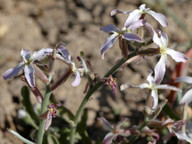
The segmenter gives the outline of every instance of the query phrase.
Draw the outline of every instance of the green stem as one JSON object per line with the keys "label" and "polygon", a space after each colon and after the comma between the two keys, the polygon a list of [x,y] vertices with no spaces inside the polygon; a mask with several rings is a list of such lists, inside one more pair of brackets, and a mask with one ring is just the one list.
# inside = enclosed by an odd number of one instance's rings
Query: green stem
{"label": "green stem", "polygon": [[[76,114],[74,118],[74,124],[71,130],[70,137],[70,144],[74,144],[75,136],[76,129],[78,121],[84,109],[86,104],[93,93],[100,87],[105,83],[103,82],[99,82],[97,83],[92,87],[90,87],[86,95],[80,105]],[[136,51],[132,53],[125,59],[122,58],[116,65],[109,70],[110,71],[103,76],[106,77],[107,77],[115,73],[118,69],[119,68],[129,59],[135,56],[136,56]]]}
{"label": "green stem", "polygon": [[[46,89],[45,96],[41,105],[41,114],[44,114],[47,110],[47,106],[49,102],[49,100],[51,93],[50,89],[50,85],[46,85]],[[37,137],[37,144],[42,144],[43,140],[44,132],[44,128],[46,120],[41,120],[39,127],[39,129]]]}

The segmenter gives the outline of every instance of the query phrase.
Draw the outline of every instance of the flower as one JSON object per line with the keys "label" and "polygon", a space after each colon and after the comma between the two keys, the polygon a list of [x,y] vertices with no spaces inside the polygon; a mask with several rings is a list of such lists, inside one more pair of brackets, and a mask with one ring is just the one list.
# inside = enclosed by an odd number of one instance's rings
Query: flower
{"label": "flower", "polygon": [[109,77],[105,79],[105,84],[110,86],[111,87],[113,92],[115,96],[116,97],[117,97],[116,90],[117,86],[116,82],[116,78],[113,78],[111,74]]}
{"label": "flower", "polygon": [[[34,61],[40,58],[42,58],[51,53],[52,53],[52,49],[46,48],[44,48],[39,51],[35,51],[31,57],[30,52],[29,50],[23,50],[22,48],[21,53],[21,55],[23,59],[23,62],[20,62],[16,67],[8,69],[3,75],[3,78],[6,80],[11,78],[17,74],[19,73],[19,71],[23,69],[25,77],[30,86],[31,87],[35,87],[35,80],[34,76],[35,70],[33,63],[34,65]],[[47,82],[48,84],[48,81]]]}
{"label": "flower", "polygon": [[52,122],[52,118],[55,118],[56,116],[57,108],[61,106],[61,104],[59,103],[55,105],[53,103],[47,106],[48,108],[48,109],[45,113],[40,116],[42,119],[46,119],[45,125],[44,128],[45,130],[49,130],[48,129]]}
{"label": "flower", "polygon": [[121,90],[125,90],[123,89],[130,87],[134,87],[143,89],[146,88],[151,89],[151,95],[153,98],[153,104],[152,109],[156,109],[158,105],[158,89],[167,89],[176,91],[181,92],[181,89],[177,88],[176,87],[165,84],[160,85],[156,83],[153,77],[152,78],[152,73],[150,73],[147,78],[147,81],[150,83],[143,83],[139,85],[135,86],[131,85],[127,83],[121,85],[120,88]]}
{"label": "flower", "polygon": [[83,71],[82,69],[79,69],[75,67],[75,63],[73,61],[72,63],[71,56],[66,48],[64,43],[58,43],[58,47],[57,45],[58,49],[57,50],[60,55],[61,53],[61,56],[58,56],[57,54],[57,58],[61,60],[67,64],[72,72],[74,73],[76,77],[72,84],[73,87],[74,85],[74,87],[79,85],[81,80],[81,77],[80,76]]}
{"label": "flower", "polygon": [[160,59],[156,65],[155,68],[155,82],[159,84],[162,80],[165,74],[166,69],[165,67],[167,59],[167,55],[169,55],[177,62],[186,62],[188,59],[185,55],[180,52],[174,50],[169,48],[167,48],[168,44],[168,39],[167,34],[163,33],[162,34],[160,30],[159,33],[160,37],[158,37],[158,35],[152,28],[153,35],[153,39],[154,43],[155,43],[159,46],[159,50],[161,55]]}
{"label": "flower", "polygon": [[161,126],[166,126],[171,134],[177,137],[179,140],[186,141],[190,143],[192,143],[192,139],[188,137],[184,131],[182,131],[182,126],[185,125],[186,121],[185,120],[173,121],[173,120],[169,118],[161,124],[163,125]]}
{"label": "flower", "polygon": [[136,22],[140,19],[142,19],[142,15],[143,17],[146,13],[150,15],[160,23],[163,27],[167,27],[168,26],[168,22],[166,18],[163,14],[154,12],[155,11],[150,10],[150,8],[145,8],[146,6],[146,4],[141,4],[143,5],[140,5],[139,9],[138,9],[131,11],[123,11],[116,9],[112,11],[111,12],[111,16],[115,15],[116,13],[120,13],[129,14],[129,16],[126,21],[124,25],[126,27],[128,27]]}
{"label": "flower", "polygon": [[121,29],[123,30],[121,30],[115,26],[111,24],[105,26],[99,29],[107,33],[112,33],[112,35],[110,35],[102,46],[101,49],[101,55],[104,60],[104,54],[108,49],[112,47],[117,39],[117,38],[122,39],[124,39],[130,41],[134,41],[141,42],[141,38],[137,35],[133,33],[131,33],[130,29],[136,29],[144,25],[145,21],[141,20],[137,21],[134,25],[130,25],[128,28],[124,27]]}
{"label": "flower", "polygon": [[[184,103],[189,104],[192,100],[192,89],[189,89],[184,95],[181,100],[180,103],[181,104],[186,104]],[[180,76],[182,77],[178,77],[175,81],[176,82],[185,82],[191,84],[192,84],[192,77],[186,76]]]}
{"label": "flower", "polygon": [[106,129],[106,130],[111,131],[104,137],[103,142],[103,144],[112,144],[113,140],[114,140],[119,136],[128,136],[130,135],[130,131],[129,130],[125,130],[120,128],[125,121],[127,120],[126,118],[122,120],[119,122],[118,123],[115,127],[110,124],[105,118],[101,117],[102,118],[98,118],[103,125]]}

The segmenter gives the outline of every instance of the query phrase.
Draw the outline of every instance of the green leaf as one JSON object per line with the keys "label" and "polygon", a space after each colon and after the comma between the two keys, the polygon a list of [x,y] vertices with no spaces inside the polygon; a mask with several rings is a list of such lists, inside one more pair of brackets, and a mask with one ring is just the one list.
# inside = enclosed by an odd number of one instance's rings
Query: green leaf
{"label": "green leaf", "polygon": [[26,139],[27,138],[22,137],[21,135],[14,131],[10,129],[7,130],[18,138],[23,142],[27,144],[35,144],[35,143],[31,141]]}
{"label": "green leaf", "polygon": [[27,86],[23,86],[22,90],[21,91],[22,96],[23,100],[22,98],[22,103],[24,107],[24,108],[29,115],[32,119],[33,120],[34,120],[36,124],[39,124],[40,120],[36,113],[35,112],[31,103],[30,97],[30,93],[28,87]]}
{"label": "green leaf", "polygon": [[172,108],[167,104],[163,107],[163,110],[162,111],[166,114],[172,119],[178,120],[182,119],[177,115],[176,115]]}

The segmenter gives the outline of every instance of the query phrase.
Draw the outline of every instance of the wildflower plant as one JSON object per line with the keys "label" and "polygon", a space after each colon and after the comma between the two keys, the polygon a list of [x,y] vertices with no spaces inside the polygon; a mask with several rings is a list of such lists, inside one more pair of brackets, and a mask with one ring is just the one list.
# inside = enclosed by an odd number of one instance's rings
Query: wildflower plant
{"label": "wildflower plant", "polygon": [[[138,9],[131,11],[112,10],[111,17],[118,13],[128,14],[128,17],[125,21],[123,28],[117,28],[114,24],[109,24],[99,29],[110,35],[100,48],[101,58],[104,59],[104,54],[109,48],[113,47],[115,42],[119,39],[119,46],[122,57],[104,76],[98,76],[93,70],[89,60],[86,60],[86,53],[81,52],[78,58],[80,64],[79,68],[72,58],[73,54],[70,55],[65,43],[60,42],[53,48],[44,48],[31,54],[30,50],[21,50],[21,55],[23,59],[16,67],[8,69],[3,75],[4,80],[10,79],[18,74],[28,86],[28,89],[25,85],[22,89],[23,105],[26,112],[25,118],[30,125],[34,127],[35,131],[34,136],[31,141],[25,138],[16,132],[10,129],[9,132],[15,135],[22,141],[29,144],[56,143],[54,144],[65,143],[73,144],[76,143],[92,143],[86,129],[87,112],[85,108],[87,103],[95,91],[104,85],[110,86],[116,98],[120,97],[116,92],[118,86],[116,82],[118,79],[115,74],[124,65],[131,62],[141,56],[149,56],[160,55],[160,59],[157,63],[152,72],[146,78],[149,83],[143,83],[135,86],[129,83],[123,84],[119,87],[121,91],[129,87],[133,87],[150,90],[150,94],[146,99],[147,103],[152,97],[152,106],[148,105],[145,106],[144,119],[141,123],[127,127],[121,127],[125,121],[130,120],[127,118],[123,119],[114,126],[109,123],[104,117],[98,118],[101,123],[109,132],[104,138],[101,143],[105,144],[120,143],[127,143],[131,144],[136,142],[141,137],[145,137],[149,144],[155,144],[159,141],[161,141],[165,138],[159,138],[164,134],[160,132],[167,127],[170,134],[177,137],[181,141],[185,141],[192,143],[191,139],[185,131],[185,124],[186,120],[178,120],[186,117],[176,115],[168,103],[165,95],[160,101],[164,101],[159,103],[159,94],[162,95],[161,91],[162,89],[175,91],[181,93],[182,89],[166,84],[162,84],[166,71],[167,54],[169,55],[177,62],[185,62],[189,59],[185,55],[168,47],[168,35],[159,30],[155,30],[145,17],[146,13],[150,15],[163,27],[168,27],[168,22],[166,18],[163,14],[155,12],[147,8],[145,4],[142,4]],[[72,114],[65,106],[56,100],[54,93],[58,87],[62,87],[72,74],[75,74],[75,79],[72,83],[71,89],[81,84],[82,76],[85,76],[87,83],[84,93],[85,95],[77,110],[76,114]],[[54,74],[57,61],[63,62],[61,67],[68,70],[55,80]],[[37,97],[37,101],[41,104],[40,109],[35,111],[30,100],[29,89]],[[42,94],[35,82],[37,76],[45,85],[45,94]],[[146,41],[145,34],[139,35],[139,29],[145,29],[151,31],[150,42]],[[184,96],[181,101],[181,104],[191,102],[191,89]],[[176,82],[186,82],[191,83],[191,78],[183,77],[177,79]],[[158,47],[156,48],[145,48],[154,42]],[[59,126],[53,123],[56,119],[61,121]],[[158,120],[159,117],[167,120],[163,122]],[[160,114],[162,110],[164,113]],[[18,73],[22,71],[20,75]]]}

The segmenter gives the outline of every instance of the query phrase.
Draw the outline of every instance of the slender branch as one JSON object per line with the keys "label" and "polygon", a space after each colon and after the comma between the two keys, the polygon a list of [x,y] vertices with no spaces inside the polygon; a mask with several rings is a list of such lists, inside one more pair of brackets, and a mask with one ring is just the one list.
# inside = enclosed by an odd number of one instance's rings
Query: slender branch
{"label": "slender branch", "polygon": [[[41,108],[41,114],[45,113],[47,111],[47,107],[51,93],[50,89],[50,85],[46,85],[46,89],[45,96],[42,103]],[[37,144],[42,144],[43,140],[44,132],[44,128],[46,120],[41,120],[39,127],[39,129],[37,137]]]}
{"label": "slender branch", "polygon": [[[105,83],[103,82],[99,82],[92,87],[90,87],[86,95],[80,105],[73,121],[74,123],[74,124],[71,129],[70,138],[70,144],[74,144],[75,136],[76,129],[78,121],[84,109],[86,104],[93,93]],[[127,60],[135,56],[136,56],[136,51],[134,52],[129,55],[128,56],[126,59],[123,59],[123,58],[113,67],[103,76],[106,77],[107,77],[115,73]]]}

